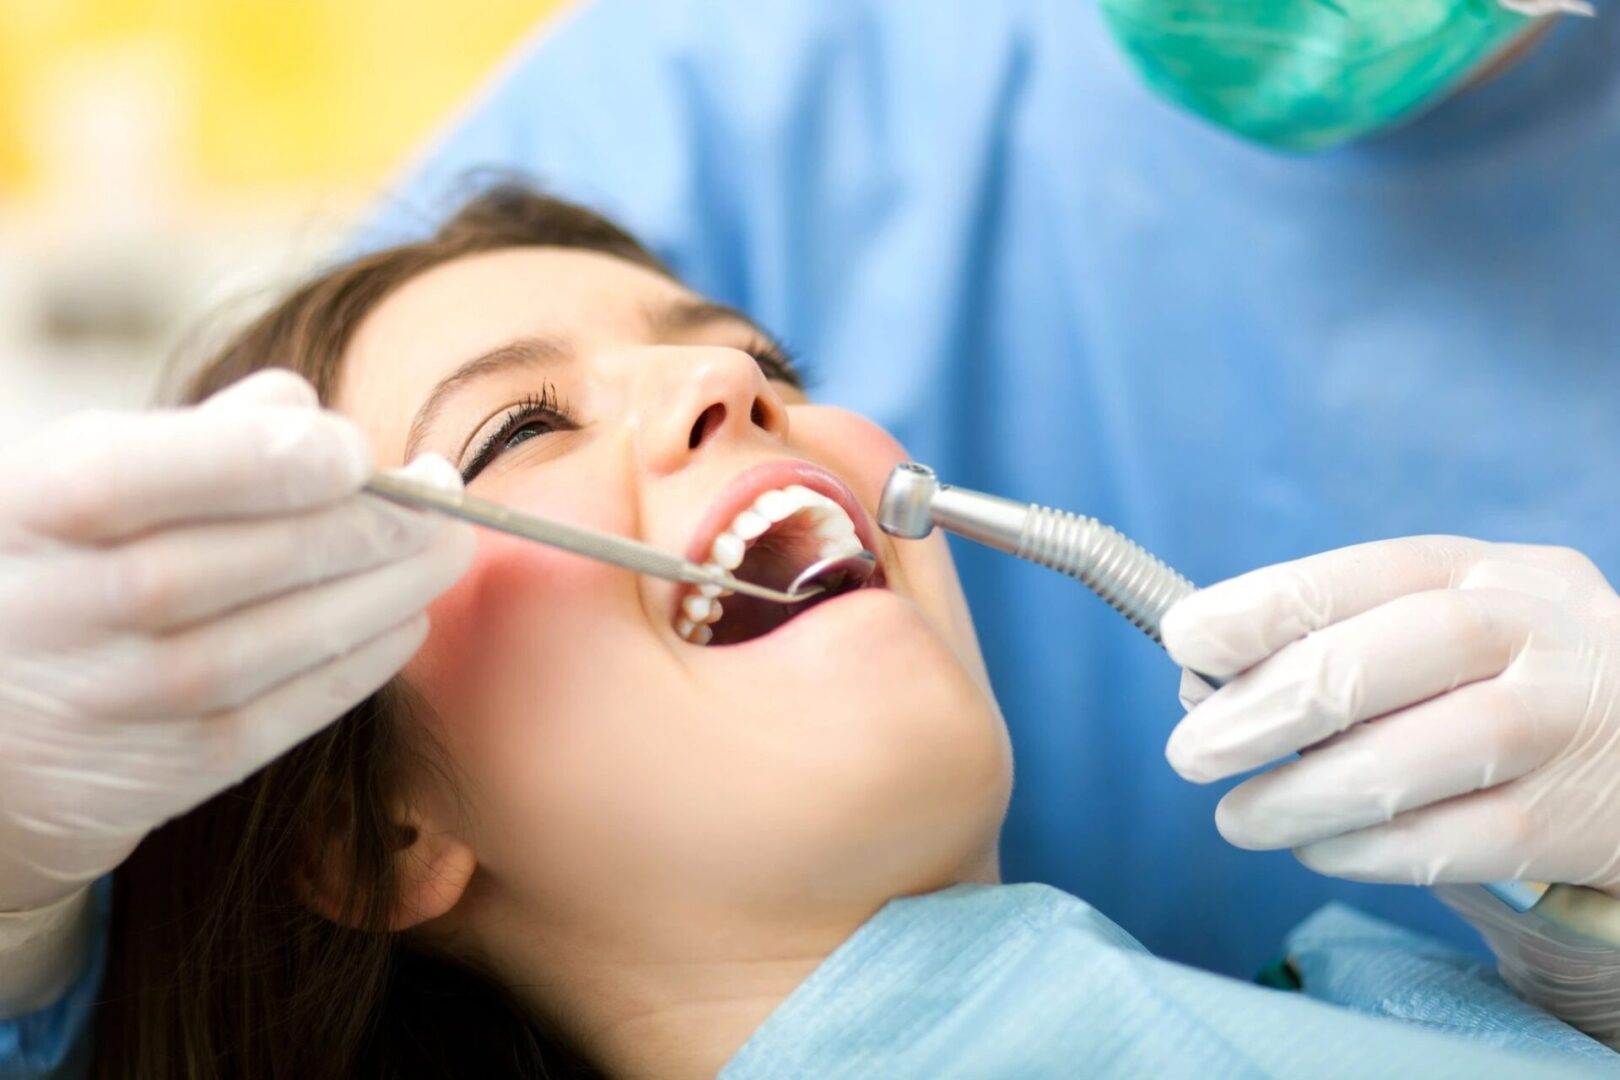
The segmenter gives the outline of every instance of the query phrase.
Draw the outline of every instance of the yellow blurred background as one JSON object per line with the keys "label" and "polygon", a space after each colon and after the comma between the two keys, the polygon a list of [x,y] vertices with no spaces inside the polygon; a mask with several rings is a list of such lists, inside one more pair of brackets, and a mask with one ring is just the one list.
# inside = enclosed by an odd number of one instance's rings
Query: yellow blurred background
{"label": "yellow blurred background", "polygon": [[155,369],[187,322],[211,305],[294,277],[335,243],[386,179],[471,93],[497,62],[559,6],[558,0],[474,0],[473,4],[391,0],[0,0],[0,423],[23,423],[79,405],[136,403],[150,392]]}
{"label": "yellow blurred background", "polygon": [[476,0],[472,4],[395,0],[0,0],[0,191],[37,194],[60,164],[60,123],[91,120],[81,113],[102,108],[150,113],[117,119],[149,125],[139,136],[163,140],[182,181],[208,189],[241,191],[375,180],[428,131],[555,2],[546,0]]}

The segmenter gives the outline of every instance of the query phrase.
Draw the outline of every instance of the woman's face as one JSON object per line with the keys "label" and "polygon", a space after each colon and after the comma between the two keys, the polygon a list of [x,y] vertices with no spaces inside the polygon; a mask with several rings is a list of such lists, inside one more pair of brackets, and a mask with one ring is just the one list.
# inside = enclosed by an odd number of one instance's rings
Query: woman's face
{"label": "woman's face", "polygon": [[[452,823],[478,855],[471,903],[542,912],[548,926],[626,935],[649,916],[753,906],[772,911],[829,901],[857,905],[994,873],[994,844],[1011,782],[1008,745],[944,542],[893,542],[871,522],[886,474],[906,454],[892,438],[857,414],[808,403],[757,328],[658,274],[602,253],[527,247],[465,257],[416,277],[369,314],[348,352],[337,405],[368,429],[383,467],[435,450],[465,471],[473,494],[529,512],[636,539],[704,561],[739,513],[767,492],[800,484],[826,497],[769,530],[738,573],[778,579],[848,537],[847,514],[878,561],[882,582],[810,607],[777,627],[763,610],[723,598],[713,644],[687,622],[681,599],[693,590],[494,533],[482,532],[473,570],[432,608],[433,632],[404,677],[426,702],[465,816]],[[794,504],[767,498],[767,518]]]}

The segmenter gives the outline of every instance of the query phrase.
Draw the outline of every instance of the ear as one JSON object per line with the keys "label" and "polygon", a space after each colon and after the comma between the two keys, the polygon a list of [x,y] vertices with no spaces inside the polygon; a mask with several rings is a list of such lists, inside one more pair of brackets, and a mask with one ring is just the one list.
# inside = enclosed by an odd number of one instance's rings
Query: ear
{"label": "ear", "polygon": [[396,817],[403,846],[396,854],[397,891],[388,930],[404,931],[447,914],[459,902],[466,891],[477,865],[476,855],[472,848],[451,831],[411,816],[407,809]]}
{"label": "ear", "polygon": [[[409,805],[397,804],[390,815],[399,844],[394,852],[396,889],[385,929],[396,932],[407,930],[448,913],[463,897],[478,863],[474,850],[451,831],[418,815]],[[348,876],[353,872],[340,843],[328,842],[311,854],[297,885],[305,904],[331,922],[353,928],[362,928],[363,912],[356,911],[347,898],[352,895]]]}

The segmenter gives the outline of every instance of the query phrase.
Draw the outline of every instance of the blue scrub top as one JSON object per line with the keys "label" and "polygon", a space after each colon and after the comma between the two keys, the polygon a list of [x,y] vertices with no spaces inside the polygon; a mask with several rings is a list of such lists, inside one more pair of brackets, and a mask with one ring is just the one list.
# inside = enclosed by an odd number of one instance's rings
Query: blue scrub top
{"label": "blue scrub top", "polygon": [[[468,172],[488,165],[520,168],[554,192],[600,208],[642,236],[696,288],[746,309],[802,353],[819,379],[817,395],[882,421],[948,481],[1088,512],[1122,528],[1199,582],[1367,539],[1434,532],[1580,547],[1614,578],[1620,569],[1620,8],[1607,2],[1596,20],[1566,19],[1523,65],[1388,136],[1317,157],[1288,156],[1244,143],[1152,96],[1132,73],[1087,0],[596,0],[546,28],[430,150],[364,236],[371,245],[422,233],[470,189]],[[1462,942],[1469,932],[1421,890],[1335,882],[1306,872],[1286,853],[1242,853],[1217,836],[1212,810],[1227,784],[1195,788],[1170,772],[1161,749],[1178,716],[1177,673],[1161,652],[1077,584],[964,543],[958,560],[1017,751],[1018,779],[1002,848],[1008,879],[1045,881],[1088,899],[1162,956],[1251,975],[1291,924],[1332,898]]]}

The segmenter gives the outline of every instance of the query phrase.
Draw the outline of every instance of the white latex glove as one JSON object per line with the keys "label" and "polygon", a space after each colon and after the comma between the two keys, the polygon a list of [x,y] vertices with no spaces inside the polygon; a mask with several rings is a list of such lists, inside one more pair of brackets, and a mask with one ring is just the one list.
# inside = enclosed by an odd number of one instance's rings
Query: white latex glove
{"label": "white latex glove", "polygon": [[1235,679],[1193,709],[1172,734],[1166,754],[1181,775],[1201,783],[1231,776],[1300,752],[1302,756],[1238,785],[1218,806],[1217,825],[1230,842],[1251,849],[1295,848],[1302,861],[1319,872],[1358,879],[1424,884],[1518,879],[1585,884],[1620,893],[1620,599],[1588,559],[1570,550],[1421,537],[1363,545],[1257,571],[1196,593],[1173,608],[1162,622],[1164,643],[1178,663],[1194,671]]}
{"label": "white latex glove", "polygon": [[[1196,593],[1169,611],[1161,627],[1167,649],[1184,668],[1231,681],[1215,693],[1191,675],[1183,678],[1183,701],[1192,710],[1171,736],[1166,756],[1181,776],[1207,783],[1300,754],[1236,786],[1217,807],[1217,827],[1232,844],[1251,849],[1293,848],[1303,863],[1322,873],[1355,879],[1419,884],[1531,880],[1587,885],[1620,893],[1620,598],[1587,558],[1567,549],[1486,543],[1450,537],[1417,537],[1358,546],[1260,570]],[[1457,906],[1487,936],[1511,985],[1599,1037],[1612,1038],[1620,1020],[1620,951],[1565,935],[1533,916],[1513,916],[1495,900]]]}
{"label": "white latex glove", "polygon": [[[248,775],[364,699],[403,666],[425,638],[427,604],[459,577],[471,561],[471,528],[357,494],[373,466],[366,438],[351,421],[318,408],[312,387],[287,371],[255,374],[194,409],[80,415],[0,451],[0,912],[55,905],[120,862],[148,831]],[[411,471],[435,482],[460,484],[448,462],[427,457]]]}

